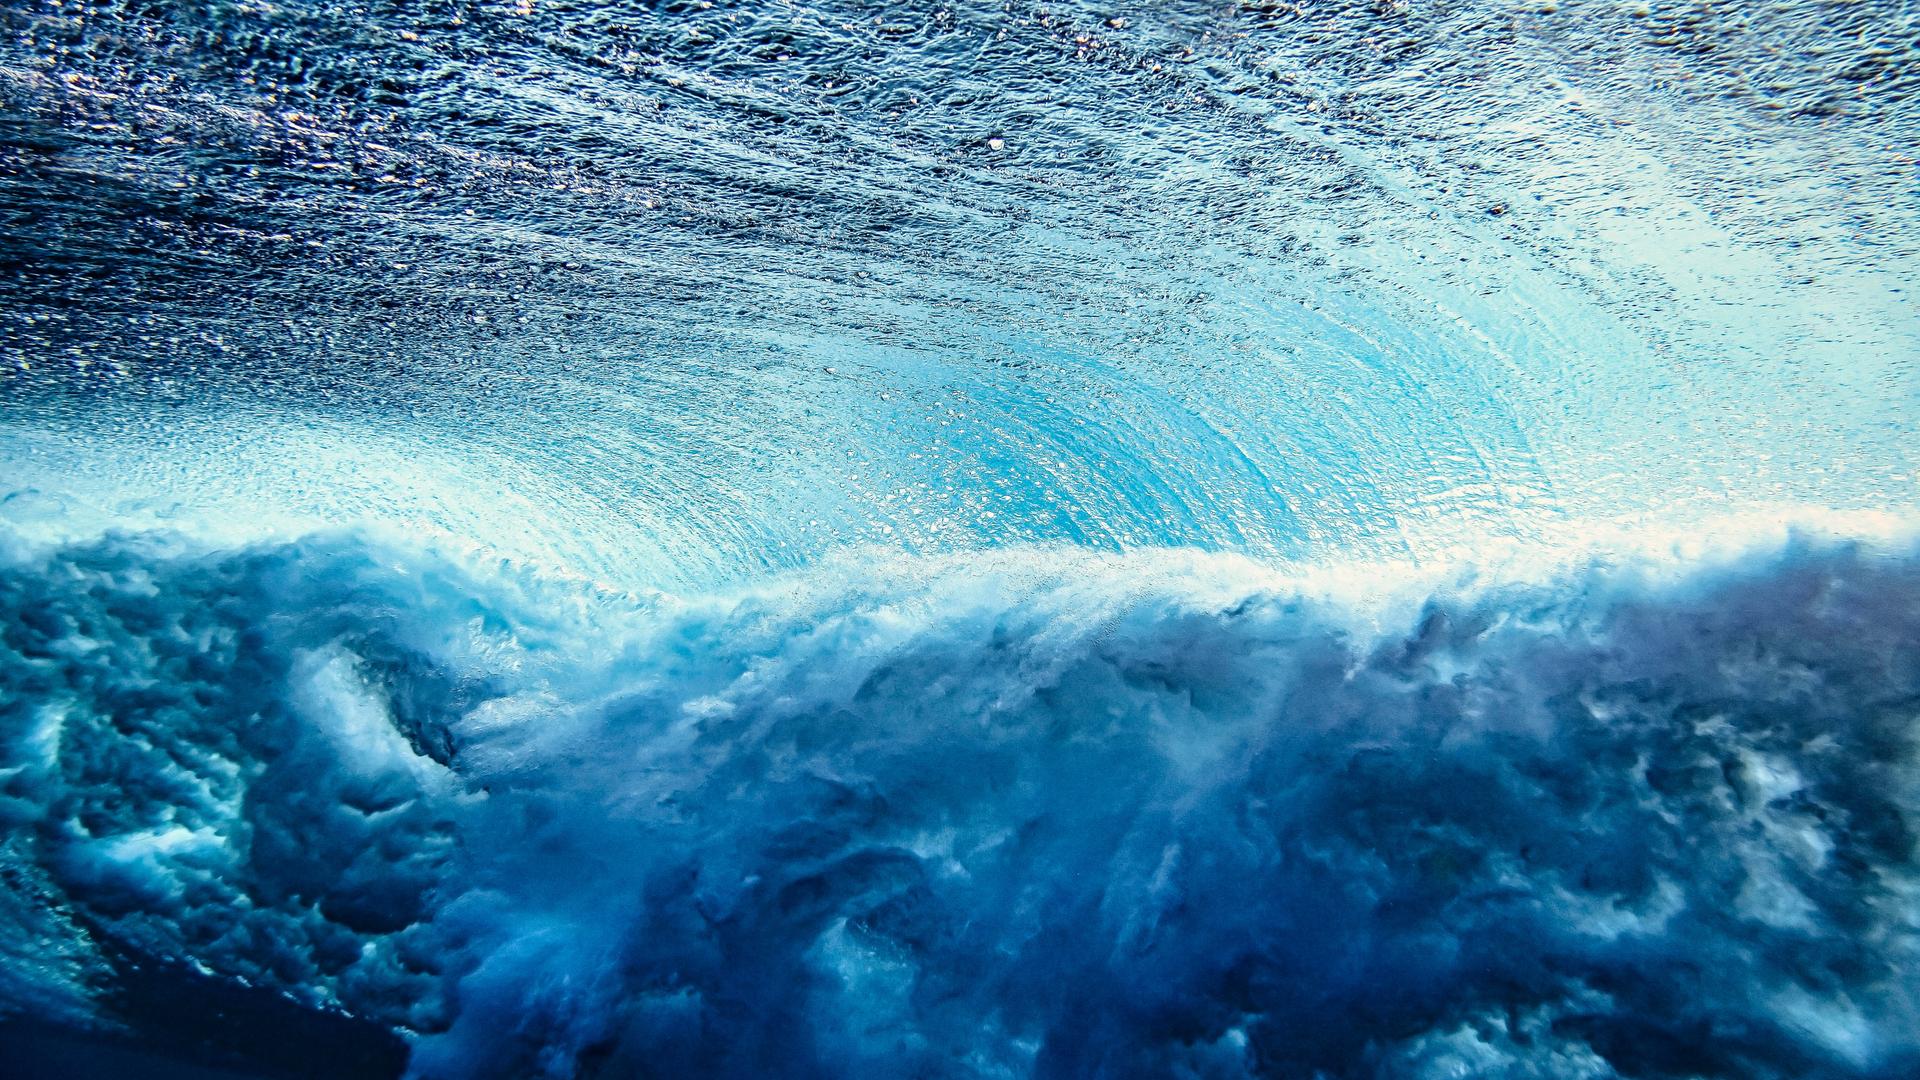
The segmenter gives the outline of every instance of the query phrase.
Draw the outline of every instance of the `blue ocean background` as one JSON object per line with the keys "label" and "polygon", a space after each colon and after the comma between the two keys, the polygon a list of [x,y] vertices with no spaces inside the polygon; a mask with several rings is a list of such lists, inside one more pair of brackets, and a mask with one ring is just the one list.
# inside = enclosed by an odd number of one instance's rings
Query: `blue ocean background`
{"label": "blue ocean background", "polygon": [[1906,1077],[1920,1072],[1920,354],[1920,24],[1905,2],[1196,2],[1096,5],[391,0],[380,4],[45,0],[0,11],[0,1072],[36,1077]]}

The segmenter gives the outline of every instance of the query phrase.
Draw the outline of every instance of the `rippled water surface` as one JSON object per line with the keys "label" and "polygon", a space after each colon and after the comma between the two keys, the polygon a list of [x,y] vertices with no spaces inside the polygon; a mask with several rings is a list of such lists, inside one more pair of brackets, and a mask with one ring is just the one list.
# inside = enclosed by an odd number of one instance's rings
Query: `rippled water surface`
{"label": "rippled water surface", "polygon": [[1920,159],[1920,11],[1909,0],[884,4],[3,0],[0,49],[0,1036],[30,1076],[653,1076],[1910,1077],[1920,1065]]}
{"label": "rippled water surface", "polygon": [[1916,231],[1915,14],[1903,4],[1162,4],[1135,8],[750,4],[565,5],[54,4],[10,6],[4,47],[7,438],[31,480],[85,474],[84,499],[201,516],[419,519],[508,548],[649,581],[717,582],[859,539],[925,552],[1042,539],[1113,548],[1176,543],[1280,555],[1407,554],[1487,533],[1526,536],[1561,519],[1802,501],[1853,507],[1910,502],[1915,477]]}

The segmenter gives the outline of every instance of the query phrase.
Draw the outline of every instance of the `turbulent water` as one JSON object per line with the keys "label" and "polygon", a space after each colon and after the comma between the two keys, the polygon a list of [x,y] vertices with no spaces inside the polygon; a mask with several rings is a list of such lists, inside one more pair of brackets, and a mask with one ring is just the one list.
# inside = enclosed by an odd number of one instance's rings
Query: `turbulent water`
{"label": "turbulent water", "polygon": [[0,22],[0,1072],[33,1077],[1910,1077],[1920,1070],[1920,430],[1920,13],[1903,0],[927,4],[6,0]]}

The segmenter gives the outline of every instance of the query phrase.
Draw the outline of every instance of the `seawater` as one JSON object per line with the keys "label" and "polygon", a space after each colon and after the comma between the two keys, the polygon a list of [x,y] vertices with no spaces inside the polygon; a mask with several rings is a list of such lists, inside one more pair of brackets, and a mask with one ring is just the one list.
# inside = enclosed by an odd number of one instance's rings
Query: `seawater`
{"label": "seawater", "polygon": [[694,1076],[1907,1077],[1920,1070],[1920,548],[1917,15],[1904,3],[1012,3],[60,3],[6,4],[0,68],[0,1070],[31,1076]]}

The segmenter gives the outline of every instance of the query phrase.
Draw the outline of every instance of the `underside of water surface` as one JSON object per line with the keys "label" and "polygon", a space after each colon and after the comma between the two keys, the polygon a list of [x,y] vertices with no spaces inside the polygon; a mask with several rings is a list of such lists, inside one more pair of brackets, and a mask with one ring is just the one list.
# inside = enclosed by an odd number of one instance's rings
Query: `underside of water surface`
{"label": "underside of water surface", "polygon": [[1031,3],[5,0],[0,33],[0,1073],[30,1077],[1909,1077],[1920,1073],[1920,194],[1920,11],[1904,0]]}

